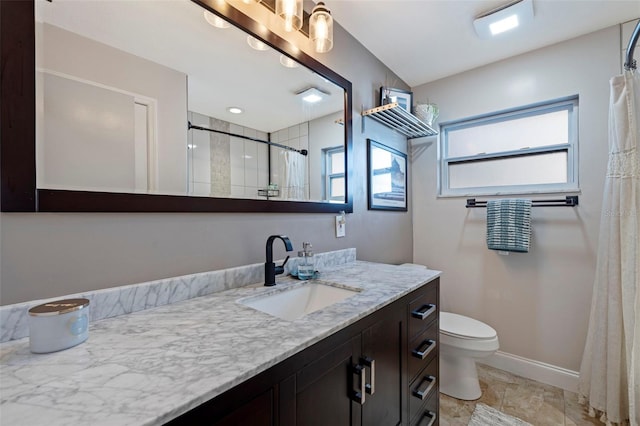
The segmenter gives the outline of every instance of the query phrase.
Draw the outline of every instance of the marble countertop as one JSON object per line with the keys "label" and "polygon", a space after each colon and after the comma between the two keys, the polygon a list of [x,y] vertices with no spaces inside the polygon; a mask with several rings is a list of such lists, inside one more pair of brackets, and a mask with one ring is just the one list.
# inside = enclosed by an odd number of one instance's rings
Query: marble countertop
{"label": "marble countertop", "polygon": [[70,349],[50,354],[31,354],[27,337],[0,344],[0,423],[10,425],[48,426],[77,424],[100,425],[160,425],[201,404],[412,291],[439,276],[441,272],[421,268],[356,261],[322,273],[320,280],[363,289],[352,297],[293,321],[282,320],[238,303],[239,299],[304,284],[289,277],[278,276],[276,288],[254,285],[228,290],[167,305],[93,322],[86,342]]}

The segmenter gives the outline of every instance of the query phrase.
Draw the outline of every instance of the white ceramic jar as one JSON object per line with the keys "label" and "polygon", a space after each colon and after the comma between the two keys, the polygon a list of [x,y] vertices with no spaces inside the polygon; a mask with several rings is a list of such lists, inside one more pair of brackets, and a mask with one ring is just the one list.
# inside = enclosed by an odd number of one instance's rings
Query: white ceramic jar
{"label": "white ceramic jar", "polygon": [[85,341],[88,337],[89,313],[89,300],[82,298],[76,299],[67,299],[54,301],[33,307],[29,311],[29,330],[30,350],[34,353],[45,353],[58,351],[75,346]]}

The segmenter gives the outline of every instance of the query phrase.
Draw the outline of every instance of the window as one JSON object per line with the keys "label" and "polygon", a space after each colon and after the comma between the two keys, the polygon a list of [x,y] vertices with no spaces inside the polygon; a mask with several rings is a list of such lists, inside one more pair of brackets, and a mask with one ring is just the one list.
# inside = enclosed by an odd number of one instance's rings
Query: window
{"label": "window", "polygon": [[441,196],[512,194],[574,191],[578,189],[577,139],[578,129],[578,97],[572,97],[498,113],[441,124],[439,174],[439,191]]}
{"label": "window", "polygon": [[345,160],[344,149],[343,145],[338,147],[323,149],[325,179],[323,193],[323,199],[328,201],[343,202],[345,201]]}

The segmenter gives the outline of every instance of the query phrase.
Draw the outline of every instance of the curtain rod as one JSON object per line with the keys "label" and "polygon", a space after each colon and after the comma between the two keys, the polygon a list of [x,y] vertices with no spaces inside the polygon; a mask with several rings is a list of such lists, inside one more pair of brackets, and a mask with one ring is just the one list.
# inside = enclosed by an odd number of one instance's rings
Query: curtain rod
{"label": "curtain rod", "polygon": [[215,133],[224,134],[229,136],[236,137],[278,147],[287,150],[293,151],[305,156],[309,155],[308,154],[308,150],[305,149],[299,150],[289,146],[276,143],[246,136],[228,132],[195,125],[188,121],[188,129],[193,129],[207,131]]}
{"label": "curtain rod", "polygon": [[636,60],[633,58],[635,46],[640,36],[640,20],[636,25],[636,26],[633,32],[626,51],[626,59],[623,67],[627,70],[636,69]]}
{"label": "curtain rod", "polygon": [[[566,198],[562,199],[532,200],[532,207],[574,207],[578,205],[579,201],[578,196],[566,196]],[[466,199],[466,208],[481,208],[487,206],[487,201],[478,201],[474,198]]]}

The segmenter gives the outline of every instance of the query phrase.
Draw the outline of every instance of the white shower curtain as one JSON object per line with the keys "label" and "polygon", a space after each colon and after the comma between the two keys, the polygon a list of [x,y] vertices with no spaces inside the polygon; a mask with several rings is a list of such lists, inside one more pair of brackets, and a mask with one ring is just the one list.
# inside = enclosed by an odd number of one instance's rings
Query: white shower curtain
{"label": "white shower curtain", "polygon": [[608,424],[625,424],[627,420],[633,426],[640,424],[640,195],[639,134],[640,79],[638,73],[625,70],[625,74],[611,78],[611,87],[609,121],[609,158],[605,186],[601,221],[596,272],[588,333],[580,371],[579,390],[581,396],[589,406],[591,415],[599,415],[601,420]]}
{"label": "white shower curtain", "polygon": [[308,199],[305,192],[306,164],[306,157],[297,152],[287,150],[281,152],[280,162],[281,168],[280,172],[281,180],[280,184],[281,192],[280,196],[285,199],[304,200]]}

